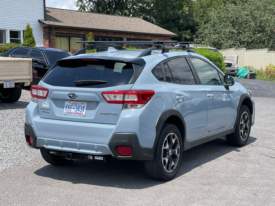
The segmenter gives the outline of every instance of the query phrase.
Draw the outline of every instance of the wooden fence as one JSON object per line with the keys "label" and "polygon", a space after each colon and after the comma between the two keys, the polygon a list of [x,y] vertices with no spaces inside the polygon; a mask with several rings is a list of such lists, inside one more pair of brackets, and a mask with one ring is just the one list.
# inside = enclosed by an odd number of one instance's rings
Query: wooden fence
{"label": "wooden fence", "polygon": [[247,50],[244,48],[240,49],[236,49],[232,48],[233,49],[228,49],[220,50],[220,52],[224,55],[238,55],[238,67],[240,68],[246,66],[251,66],[257,69],[263,68],[264,69],[265,69],[267,65],[271,64],[275,65],[275,51],[268,51],[268,49],[261,49]]}

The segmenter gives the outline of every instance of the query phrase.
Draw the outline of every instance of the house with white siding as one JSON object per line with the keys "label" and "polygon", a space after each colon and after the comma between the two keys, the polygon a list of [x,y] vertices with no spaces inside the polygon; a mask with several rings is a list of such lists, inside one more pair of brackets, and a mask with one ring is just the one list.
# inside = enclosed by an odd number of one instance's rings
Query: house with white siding
{"label": "house with white siding", "polygon": [[22,43],[23,39],[24,31],[28,22],[33,29],[33,33],[36,41],[37,46],[43,46],[43,28],[37,20],[45,20],[45,0],[0,0],[0,44],[3,44],[11,42],[18,43]]}
{"label": "house with white siding", "polygon": [[93,32],[93,39],[97,41],[131,41],[140,40],[144,41],[157,40],[171,40],[172,37],[177,37],[177,35],[158,26],[139,18],[131,17],[83,12],[70,10],[45,7],[45,0],[0,0],[0,45],[5,44],[10,42],[19,43],[23,42],[24,33],[27,23],[32,27],[37,46],[56,48],[66,50],[73,53],[84,47],[85,45],[76,43],[79,41],[87,41],[89,37],[89,33]]}

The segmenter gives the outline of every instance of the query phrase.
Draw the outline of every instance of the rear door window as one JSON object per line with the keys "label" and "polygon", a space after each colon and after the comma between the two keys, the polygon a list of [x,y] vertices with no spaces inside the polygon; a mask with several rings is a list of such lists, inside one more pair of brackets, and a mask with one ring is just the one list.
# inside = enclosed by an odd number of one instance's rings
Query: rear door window
{"label": "rear door window", "polygon": [[45,59],[42,53],[43,52],[41,52],[37,50],[32,50],[30,54],[30,58],[32,58],[40,61],[41,62],[46,63]]}
{"label": "rear door window", "polygon": [[171,71],[174,78],[174,82],[178,84],[196,84],[194,76],[185,58],[178,58],[167,61],[167,63]]}
{"label": "rear door window", "polygon": [[[71,60],[63,61],[59,62],[59,66],[52,69],[44,79],[43,81],[49,85],[65,87],[77,87],[96,88],[100,88],[116,86],[129,84],[130,81],[134,73],[133,65],[130,63],[119,62],[107,60],[85,60]],[[79,82],[86,82],[83,85],[79,85]]]}

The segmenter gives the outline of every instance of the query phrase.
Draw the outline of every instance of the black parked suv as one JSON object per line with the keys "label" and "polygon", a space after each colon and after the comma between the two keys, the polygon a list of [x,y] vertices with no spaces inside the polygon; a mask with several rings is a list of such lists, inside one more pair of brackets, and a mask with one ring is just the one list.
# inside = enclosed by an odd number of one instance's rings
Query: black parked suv
{"label": "black parked suv", "polygon": [[16,47],[12,49],[1,55],[0,56],[7,57],[27,58],[31,58],[34,60],[33,63],[33,82],[30,84],[35,85],[39,83],[39,82],[50,68],[54,65],[57,60],[73,55],[71,53],[63,50],[53,48],[39,47]]}

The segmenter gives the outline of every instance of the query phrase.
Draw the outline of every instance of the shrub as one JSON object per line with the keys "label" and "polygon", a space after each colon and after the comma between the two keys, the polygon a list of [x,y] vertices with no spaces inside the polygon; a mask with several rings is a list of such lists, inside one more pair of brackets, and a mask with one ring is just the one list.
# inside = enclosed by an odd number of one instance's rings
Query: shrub
{"label": "shrub", "polygon": [[[88,41],[94,41],[93,38],[93,34],[94,33],[90,32],[89,33]],[[92,50],[86,50],[86,53],[94,53],[98,50],[94,49],[90,49]]]}
{"label": "shrub", "polygon": [[24,34],[24,37],[22,46],[27,46],[32,47],[36,46],[36,44],[35,39],[33,35],[33,31],[29,24],[27,24]]}
{"label": "shrub", "polygon": [[15,47],[20,46],[22,46],[20,44],[12,43],[7,43],[9,44],[0,45],[0,55]]}
{"label": "shrub", "polygon": [[248,66],[243,67],[245,68],[256,72],[257,76],[256,74],[256,79],[260,80],[269,81],[275,81],[275,66],[271,64],[265,67],[267,68],[265,70],[261,68],[262,69],[255,69],[254,67]]}

